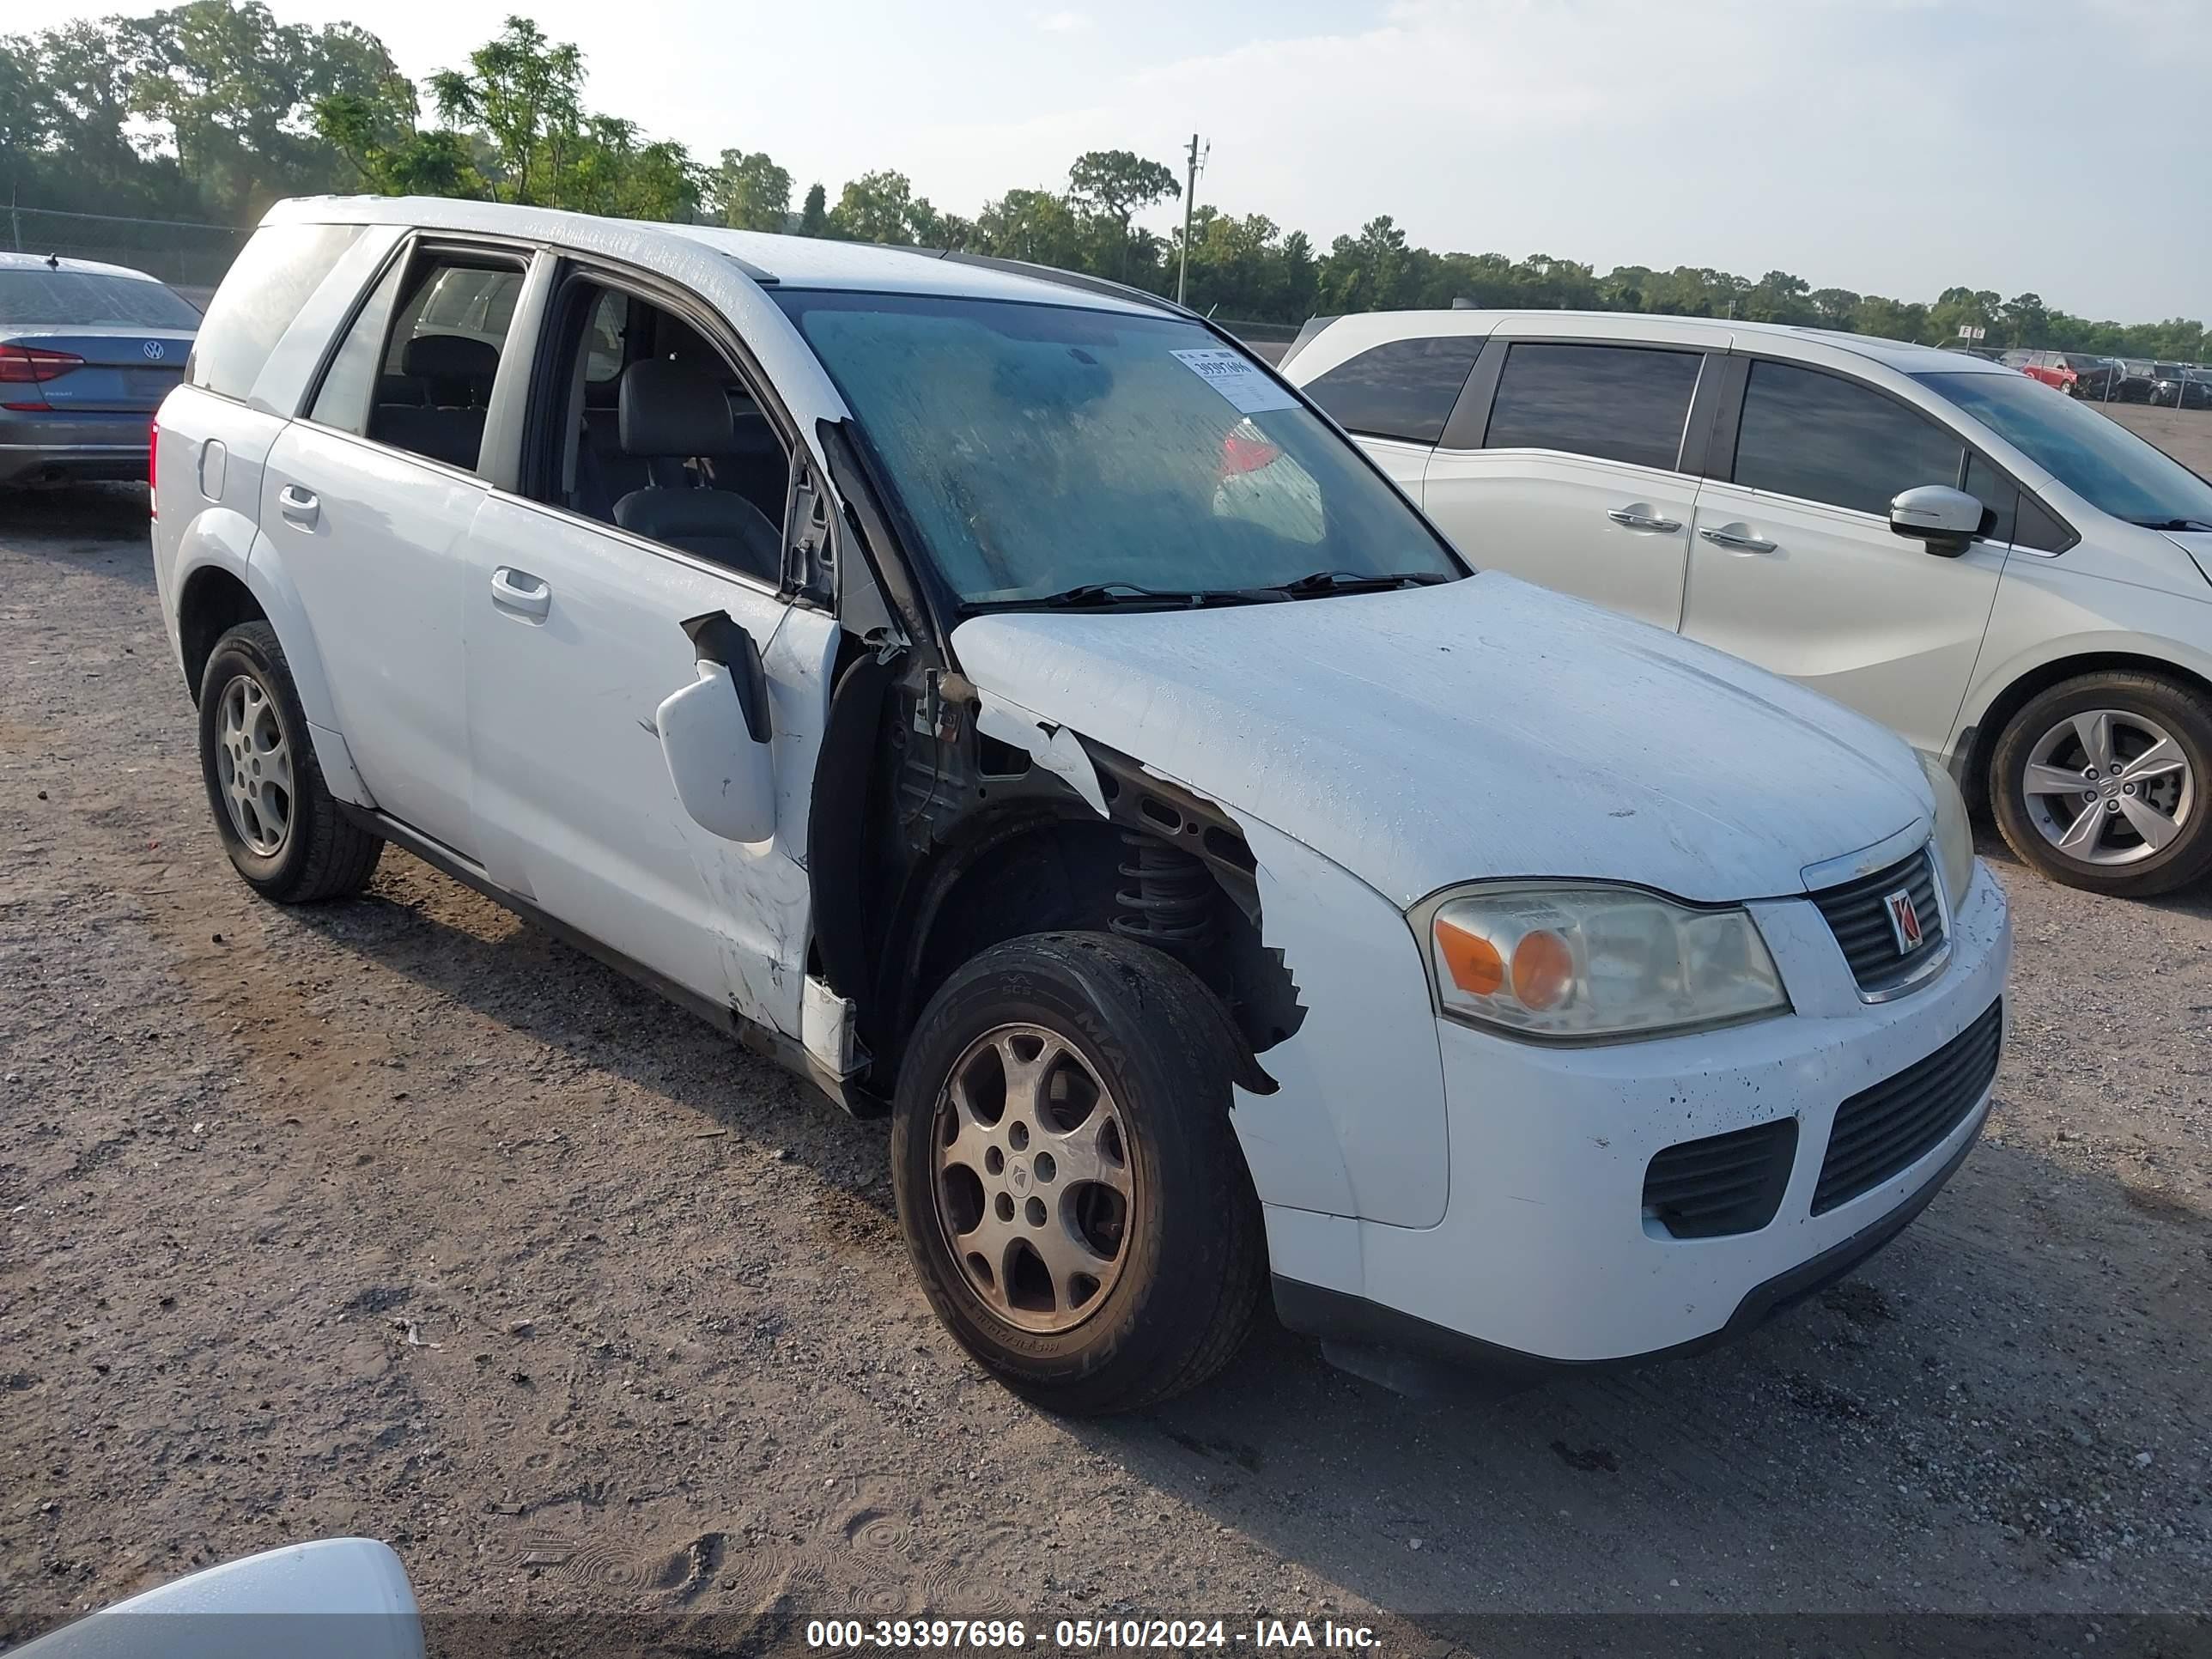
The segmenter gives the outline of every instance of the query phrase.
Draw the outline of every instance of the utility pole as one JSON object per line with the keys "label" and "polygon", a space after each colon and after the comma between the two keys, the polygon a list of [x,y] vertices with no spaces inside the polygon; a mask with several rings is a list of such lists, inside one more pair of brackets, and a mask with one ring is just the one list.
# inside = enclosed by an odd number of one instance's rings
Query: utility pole
{"label": "utility pole", "polygon": [[1210,142],[1201,152],[1200,136],[1194,132],[1187,156],[1187,179],[1184,195],[1185,214],[1176,299],[1178,305],[1183,304],[1187,281],[1189,245],[1194,210],[1195,181],[1210,152]]}

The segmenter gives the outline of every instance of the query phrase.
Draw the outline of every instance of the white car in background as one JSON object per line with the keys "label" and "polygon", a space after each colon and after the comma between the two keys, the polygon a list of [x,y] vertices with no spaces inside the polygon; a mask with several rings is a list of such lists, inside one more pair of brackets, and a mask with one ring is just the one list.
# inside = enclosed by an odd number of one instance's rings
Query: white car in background
{"label": "white car in background", "polygon": [[2212,485],[2104,416],[1999,363],[1897,342],[1805,329],[1658,316],[1456,309],[1316,319],[1286,356],[1281,371],[1337,418],[1474,562],[1583,597],[1790,677],[1892,726],[1988,804],[2013,849],[2047,876],[2092,890],[2142,896],[2181,887],[2212,866]]}
{"label": "white car in background", "polygon": [[901,1227],[927,1297],[960,1342],[1007,1383],[1063,1411],[1125,1410],[1196,1384],[1230,1358],[1264,1297],[1351,1364],[1404,1378],[1388,1350],[1437,1350],[1514,1374],[1642,1356],[1741,1330],[1878,1249],[1934,1196],[1982,1127],[2002,1045],[2010,923],[1949,780],[1876,725],[1759,670],[1493,572],[1475,574],[1337,428],[1224,335],[1156,296],[988,260],[453,201],[321,199],[279,204],[239,259],[208,313],[190,380],[161,409],[153,563],[198,736],[215,832],[242,879],[278,903],[355,895],[394,844],[647,980],[864,1115],[888,1111]]}

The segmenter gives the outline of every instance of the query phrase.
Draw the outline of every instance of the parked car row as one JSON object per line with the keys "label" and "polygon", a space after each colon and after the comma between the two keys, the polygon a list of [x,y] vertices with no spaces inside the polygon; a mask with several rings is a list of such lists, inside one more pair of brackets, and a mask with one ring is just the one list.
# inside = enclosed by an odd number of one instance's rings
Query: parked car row
{"label": "parked car row", "polygon": [[[214,828],[240,878],[279,903],[358,893],[393,842],[656,985],[860,1114],[889,1111],[898,1214],[917,1276],[944,1323],[993,1374],[1065,1411],[1123,1410],[1194,1385],[1233,1353],[1263,1297],[1350,1367],[1404,1383],[1427,1355],[1519,1379],[1732,1335],[1852,1267],[1930,1201],[1980,1131],[2004,1033],[2010,923],[1949,774],[1865,716],[1684,635],[1768,654],[1911,730],[1952,733],[1928,708],[1998,589],[2002,548],[2068,545],[2083,507],[2010,441],[1977,454],[1891,417],[1934,394],[1887,365],[1874,405],[1855,398],[1847,347],[1736,351],[1726,331],[1634,340],[1577,317],[1357,319],[1310,338],[1294,366],[1369,447],[1207,322],[1151,295],[1006,262],[454,201],[319,199],[274,209],[216,296],[156,436],[155,576],[198,734]],[[2195,824],[2195,708],[2160,709],[2171,742],[2154,752],[2068,676],[2033,690],[2071,794],[2128,791],[2122,819],[2162,858]],[[1971,377],[2020,445],[2080,444],[2050,393],[1996,369]],[[2024,585],[2031,609],[2105,559],[2165,580],[2150,532]],[[2110,488],[2157,492],[2165,477],[2123,451]],[[1727,626],[1683,628],[1683,593],[1714,599]],[[1921,593],[1894,564],[1954,574]],[[1611,611],[1515,580],[1514,564]],[[1754,566],[1799,585],[1760,595]]]}
{"label": "parked car row", "polygon": [[2198,879],[2212,858],[2212,486],[2124,428],[1996,362],[1896,342],[1770,325],[1624,315],[1461,311],[1355,315],[1310,325],[1282,370],[1347,428],[1472,561],[1574,593],[1784,674],[1891,726],[1985,800],[2014,851],[2053,878],[2114,895],[2154,895]]}
{"label": "parked car row", "polygon": [[2142,360],[2123,360],[2078,353],[2023,349],[1972,354],[1990,358],[2069,395],[2094,401],[2135,402],[2186,408],[2212,407],[2212,368]]}

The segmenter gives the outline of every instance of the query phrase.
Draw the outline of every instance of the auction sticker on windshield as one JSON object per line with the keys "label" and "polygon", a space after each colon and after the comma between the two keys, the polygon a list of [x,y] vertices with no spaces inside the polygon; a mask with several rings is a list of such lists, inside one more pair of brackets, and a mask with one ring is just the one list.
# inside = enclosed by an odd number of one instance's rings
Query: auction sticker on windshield
{"label": "auction sticker on windshield", "polygon": [[1172,355],[1217,391],[1242,413],[1251,414],[1298,407],[1297,401],[1287,389],[1262,374],[1254,363],[1236,351],[1222,348],[1175,349]]}

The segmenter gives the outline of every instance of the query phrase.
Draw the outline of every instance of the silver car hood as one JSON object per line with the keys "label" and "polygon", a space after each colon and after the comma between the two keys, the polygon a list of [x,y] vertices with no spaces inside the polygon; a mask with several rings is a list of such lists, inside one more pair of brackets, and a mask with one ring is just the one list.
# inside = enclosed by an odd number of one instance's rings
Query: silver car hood
{"label": "silver car hood", "polygon": [[1821,696],[1707,647],[1501,574],[1487,572],[1454,584],[1366,595],[1199,611],[998,613],[964,621],[951,637],[962,668],[987,698],[1120,750],[1194,791],[1306,843],[1403,906],[1455,882],[1505,877],[1591,878],[1638,884],[1695,901],[1723,902],[1802,892],[1807,866],[1860,850],[1932,816],[1933,799],[1909,747],[1883,729]]}

